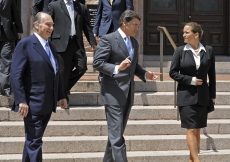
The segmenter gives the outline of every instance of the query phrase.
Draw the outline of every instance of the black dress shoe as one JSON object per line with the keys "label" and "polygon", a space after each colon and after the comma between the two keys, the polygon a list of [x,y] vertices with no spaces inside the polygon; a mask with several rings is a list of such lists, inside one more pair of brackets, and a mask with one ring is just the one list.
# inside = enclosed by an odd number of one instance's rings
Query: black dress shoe
{"label": "black dress shoe", "polygon": [[6,91],[5,94],[6,97],[13,98],[14,96],[12,95],[14,94],[9,91]]}
{"label": "black dress shoe", "polygon": [[5,97],[13,98],[14,97],[12,92],[8,90],[4,90],[6,91],[2,90],[1,93],[2,96],[7,96]]}

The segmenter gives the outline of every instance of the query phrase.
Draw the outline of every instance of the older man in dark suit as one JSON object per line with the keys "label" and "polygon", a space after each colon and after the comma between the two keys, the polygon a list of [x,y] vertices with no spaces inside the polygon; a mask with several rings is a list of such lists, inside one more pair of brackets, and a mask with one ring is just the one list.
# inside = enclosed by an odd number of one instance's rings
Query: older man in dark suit
{"label": "older man in dark suit", "polygon": [[126,126],[130,111],[134,101],[134,74],[138,77],[144,82],[146,82],[146,79],[153,80],[157,79],[159,77],[154,73],[149,71],[145,71],[138,63],[138,41],[134,37],[139,28],[140,22],[140,18],[134,11],[130,10],[126,10],[121,16],[119,22],[120,28],[116,31],[112,33],[102,36],[101,40],[98,45],[95,55],[94,59],[93,64],[94,69],[99,71],[99,72],[103,73],[103,78],[101,84],[101,88],[100,97],[102,102],[105,106],[105,111],[108,128],[108,141],[104,157],[103,162],[127,162],[126,150],[125,141],[123,135]]}
{"label": "older man in dark suit", "polygon": [[55,47],[48,39],[50,37],[53,30],[53,21],[50,15],[39,12],[35,17],[34,27],[35,31],[34,35],[28,37],[23,39],[17,44],[13,58],[11,69],[11,79],[15,100],[14,105],[12,109],[17,112],[24,118],[25,134],[25,140],[22,162],[42,162],[42,138],[52,112],[56,112],[57,101],[59,101],[59,105],[64,108],[68,105],[63,91],[59,75],[60,75],[58,60]]}
{"label": "older man in dark suit", "polygon": [[[33,11],[33,13],[34,17],[37,13],[42,11],[47,12],[48,8],[48,4],[52,1],[56,1],[54,0],[34,0]],[[75,0],[77,1],[85,5],[85,0]]]}
{"label": "older man in dark suit", "polygon": [[[69,91],[75,84],[83,75],[87,69],[87,65],[86,63],[87,59],[84,46],[82,33],[84,33],[93,50],[97,49],[96,48],[96,40],[94,36],[89,23],[87,11],[84,5],[76,1],[70,0],[56,0],[58,1],[51,2],[48,7],[48,12],[52,17],[55,23],[54,27],[55,27],[51,37],[52,42],[54,43],[57,49],[58,55],[60,60],[60,64],[61,76],[64,86],[64,91],[66,94],[67,99],[69,99],[67,95]],[[73,66],[75,68],[73,71]]]}
{"label": "older man in dark suit", "polygon": [[10,70],[11,62],[13,51],[15,47],[15,40],[20,39],[21,37],[21,33],[23,32],[21,20],[19,15],[20,15],[17,9],[16,1],[14,0],[1,0],[0,3],[0,32],[0,83],[1,95],[4,95],[8,97],[11,97],[10,79]]}

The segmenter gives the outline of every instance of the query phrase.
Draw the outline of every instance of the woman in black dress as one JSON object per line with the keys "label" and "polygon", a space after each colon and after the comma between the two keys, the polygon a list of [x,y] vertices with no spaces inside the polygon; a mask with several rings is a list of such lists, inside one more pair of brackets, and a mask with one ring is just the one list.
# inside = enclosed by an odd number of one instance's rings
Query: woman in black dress
{"label": "woman in black dress", "polygon": [[[215,57],[212,51],[212,46],[205,46],[200,43],[203,31],[200,25],[194,22],[189,22],[184,25],[183,34],[184,41],[186,45],[178,47],[174,53],[169,74],[171,78],[178,82],[177,95],[177,105],[179,109],[181,120],[181,128],[187,128],[186,136],[187,142],[188,147],[190,151],[190,158],[189,162],[199,162],[198,150],[200,143],[200,128],[207,127],[207,109],[211,99],[213,103],[215,103],[216,93],[216,85],[215,62]],[[209,83],[207,83],[207,74],[208,76]]]}

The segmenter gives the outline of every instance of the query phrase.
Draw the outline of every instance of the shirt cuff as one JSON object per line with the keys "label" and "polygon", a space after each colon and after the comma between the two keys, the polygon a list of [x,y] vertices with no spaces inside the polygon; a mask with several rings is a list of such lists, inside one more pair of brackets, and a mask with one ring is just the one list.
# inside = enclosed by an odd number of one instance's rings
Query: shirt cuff
{"label": "shirt cuff", "polygon": [[147,73],[146,71],[145,73],[145,80],[148,81],[146,77]]}
{"label": "shirt cuff", "polygon": [[113,74],[118,74],[119,73],[118,69],[119,65],[116,65],[114,69]]}
{"label": "shirt cuff", "polygon": [[192,77],[191,85],[196,85],[196,80],[197,78],[196,77]]}

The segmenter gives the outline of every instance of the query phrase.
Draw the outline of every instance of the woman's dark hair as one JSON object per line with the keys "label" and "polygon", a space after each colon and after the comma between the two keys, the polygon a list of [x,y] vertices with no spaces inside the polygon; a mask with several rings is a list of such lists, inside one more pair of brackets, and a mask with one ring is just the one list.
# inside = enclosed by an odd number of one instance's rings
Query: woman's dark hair
{"label": "woman's dark hair", "polygon": [[192,32],[194,33],[198,33],[199,35],[199,40],[201,40],[203,33],[203,31],[201,25],[195,22],[187,22],[189,23],[185,23],[184,26],[188,26],[192,27]]}

